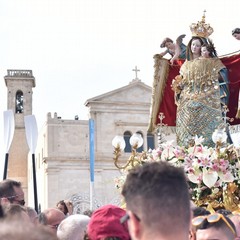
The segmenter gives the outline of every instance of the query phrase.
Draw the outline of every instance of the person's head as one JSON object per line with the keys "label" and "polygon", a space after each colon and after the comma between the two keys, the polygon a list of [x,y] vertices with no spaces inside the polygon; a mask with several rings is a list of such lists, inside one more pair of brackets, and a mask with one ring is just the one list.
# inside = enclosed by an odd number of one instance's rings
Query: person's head
{"label": "person's head", "polygon": [[99,209],[95,210],[92,215],[90,221],[88,225],[87,233],[90,240],[104,240],[111,239],[118,240],[116,239],[123,240],[129,240],[130,238],[127,225],[126,223],[121,224],[120,219],[125,216],[126,212],[126,211],[121,208],[117,206],[111,205],[110,204],[99,208]]}
{"label": "person's head", "polygon": [[28,222],[24,222],[17,220],[10,220],[6,219],[6,220],[0,222],[0,239],[3,240],[7,240],[11,239],[18,240],[58,240],[56,234],[54,234],[51,230],[46,227],[39,225],[33,225],[32,223]]}
{"label": "person's head", "polygon": [[9,219],[13,219],[19,220],[23,222],[30,222],[30,219],[27,213],[27,212],[26,208],[18,204],[7,204],[9,205],[5,205],[3,209],[4,209],[4,214],[5,218]]}
{"label": "person's head", "polygon": [[237,237],[240,239],[240,217],[239,213],[235,214],[235,213],[231,214],[230,213],[229,217],[234,224],[235,225]]}
{"label": "person's head", "polygon": [[216,212],[228,217],[228,216],[232,214],[233,213],[229,210],[225,209],[218,209]]}
{"label": "person's head", "polygon": [[25,204],[24,197],[24,193],[21,186],[21,183],[17,181],[9,179],[7,179],[0,182],[0,194],[1,204],[7,204],[9,203],[14,204],[18,204],[24,206]]}
{"label": "person's head", "polygon": [[164,48],[165,47],[169,49],[170,48],[172,48],[174,43],[173,40],[167,37],[167,38],[164,39],[160,45],[161,48]]}
{"label": "person's head", "polygon": [[232,30],[232,33],[233,37],[234,37],[238,40],[240,40],[240,28],[236,28]]}
{"label": "person's head", "polygon": [[192,220],[192,224],[197,227],[196,238],[196,240],[206,240],[210,239],[227,240],[234,240],[236,236],[236,231],[235,227],[233,223],[228,217],[223,215],[219,213],[215,213],[205,216],[199,216],[195,218]]}
{"label": "person's head", "polygon": [[192,60],[196,58],[201,56],[201,47],[204,43],[204,42],[203,38],[195,36],[196,37],[192,37],[192,38],[189,42],[187,47],[186,54],[188,60]]}
{"label": "person's head", "polygon": [[60,200],[56,205],[57,209],[58,209],[64,213],[66,216],[68,212],[68,211],[67,207],[64,201],[65,200]]}
{"label": "person's head", "polygon": [[[210,215],[210,212],[204,208],[202,207],[194,207],[192,210],[193,219],[194,218],[199,216],[203,216]],[[190,230],[189,235],[190,233],[189,239],[192,240],[196,240],[196,227],[192,225],[191,226]]]}
{"label": "person's head", "polygon": [[38,215],[34,208],[30,207],[26,207],[26,210],[31,222],[35,224],[37,223]]}
{"label": "person's head", "polygon": [[65,217],[64,213],[61,211],[55,208],[49,208],[45,210],[38,215],[38,219],[39,223],[43,225],[47,225],[49,227],[55,232],[56,232],[59,225]]}
{"label": "person's head", "polygon": [[210,215],[210,213],[206,208],[200,207],[195,207],[193,210],[193,216],[194,218],[199,216],[203,216]]}
{"label": "person's head", "polygon": [[84,215],[89,216],[87,217],[91,217],[93,213],[93,211],[89,209],[88,209],[84,211],[83,214]]}
{"label": "person's head", "polygon": [[57,235],[59,239],[60,240],[75,240],[84,239],[84,237],[86,233],[88,223],[90,219],[88,216],[79,214],[74,214],[76,215],[71,215],[62,221],[59,226],[57,230]]}
{"label": "person's head", "polygon": [[[178,168],[171,165],[166,162],[155,162],[153,163],[147,163],[142,166],[137,167],[131,170],[128,175],[123,187],[122,192],[126,202],[127,210],[129,216],[128,220],[129,230],[132,238],[137,239],[146,239],[148,235],[149,239],[154,236],[160,239],[185,239],[189,236],[190,222],[190,204],[188,186],[183,168]],[[174,232],[172,229],[174,225]]]}

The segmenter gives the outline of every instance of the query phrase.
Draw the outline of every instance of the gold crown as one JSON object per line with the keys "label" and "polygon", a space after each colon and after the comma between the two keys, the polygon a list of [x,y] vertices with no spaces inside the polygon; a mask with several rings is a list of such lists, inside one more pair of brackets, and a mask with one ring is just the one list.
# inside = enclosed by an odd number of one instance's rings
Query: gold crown
{"label": "gold crown", "polygon": [[192,33],[192,36],[204,37],[205,38],[209,37],[213,32],[214,31],[212,27],[208,24],[205,23],[205,12],[207,11],[204,11],[204,13],[202,17],[202,20],[197,23],[193,23],[190,25],[190,29]]}

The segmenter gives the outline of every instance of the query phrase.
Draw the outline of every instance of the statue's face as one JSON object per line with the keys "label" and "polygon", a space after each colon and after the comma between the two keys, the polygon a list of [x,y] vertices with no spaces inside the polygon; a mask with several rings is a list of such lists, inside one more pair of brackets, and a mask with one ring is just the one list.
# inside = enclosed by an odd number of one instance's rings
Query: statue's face
{"label": "statue's face", "polygon": [[207,49],[206,45],[205,47],[204,45],[201,49],[201,56],[205,58],[209,58],[209,54],[210,55],[208,50]]}
{"label": "statue's face", "polygon": [[166,42],[165,45],[166,48],[170,49],[174,49],[174,44],[171,42]]}
{"label": "statue's face", "polygon": [[191,50],[193,54],[198,55],[200,56],[201,50],[201,43],[199,39],[194,39],[191,44]]}
{"label": "statue's face", "polygon": [[238,40],[240,40],[240,33],[234,33],[233,36],[234,37]]}

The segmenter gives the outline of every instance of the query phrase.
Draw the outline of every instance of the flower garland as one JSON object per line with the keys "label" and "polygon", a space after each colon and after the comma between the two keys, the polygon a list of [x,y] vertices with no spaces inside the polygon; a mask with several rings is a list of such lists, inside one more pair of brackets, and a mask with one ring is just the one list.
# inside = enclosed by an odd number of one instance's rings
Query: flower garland
{"label": "flower garland", "polygon": [[[225,208],[231,210],[237,209],[240,202],[240,158],[238,155],[237,150],[233,145],[223,148],[218,147],[216,148],[211,148],[202,145],[204,138],[195,136],[194,145],[187,148],[186,147],[174,146],[172,141],[162,144],[156,149],[150,150],[144,154],[145,158],[141,160],[141,165],[147,162],[163,161],[167,161],[175,166],[183,168],[189,183],[189,187],[191,198],[198,206],[210,206],[215,209],[220,208]],[[122,170],[121,176],[114,179],[116,188],[121,190],[126,178],[129,168]]]}

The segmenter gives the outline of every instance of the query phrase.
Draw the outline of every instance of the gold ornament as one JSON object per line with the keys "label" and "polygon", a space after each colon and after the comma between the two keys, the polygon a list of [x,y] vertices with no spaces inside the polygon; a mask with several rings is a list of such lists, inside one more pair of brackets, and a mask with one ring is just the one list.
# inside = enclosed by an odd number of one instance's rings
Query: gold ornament
{"label": "gold ornament", "polygon": [[213,28],[208,24],[205,23],[205,12],[207,11],[204,11],[204,13],[202,17],[202,20],[197,23],[193,23],[190,25],[190,29],[192,33],[192,36],[195,36],[207,38],[214,32]]}

